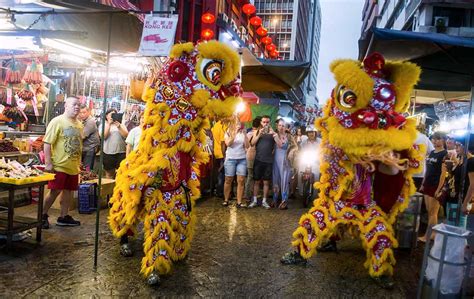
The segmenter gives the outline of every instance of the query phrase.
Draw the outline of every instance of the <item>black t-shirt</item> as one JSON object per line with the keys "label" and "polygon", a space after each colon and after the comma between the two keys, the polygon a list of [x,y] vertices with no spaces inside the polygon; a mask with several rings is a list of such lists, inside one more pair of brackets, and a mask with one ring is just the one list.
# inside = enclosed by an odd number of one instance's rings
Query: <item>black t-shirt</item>
{"label": "black t-shirt", "polygon": [[259,138],[256,145],[256,154],[255,159],[262,162],[269,163],[273,163],[273,153],[275,142],[272,134],[262,134]]}
{"label": "black t-shirt", "polygon": [[[453,184],[448,184],[450,188],[449,189],[450,193],[448,197],[448,202],[453,202],[457,203],[462,182],[462,172],[464,165],[462,164],[456,167],[452,172],[452,176],[454,177],[454,186],[451,185]],[[464,185],[462,198],[464,198],[466,194],[470,184],[468,176],[468,174],[474,172],[474,157],[467,160],[467,171],[466,175],[464,179]],[[452,186],[456,190],[451,190],[453,189]]]}
{"label": "black t-shirt", "polygon": [[438,186],[440,179],[442,169],[442,165],[447,153],[446,149],[436,153],[434,149],[429,155],[426,160],[426,168],[425,181],[425,185],[432,186]]}

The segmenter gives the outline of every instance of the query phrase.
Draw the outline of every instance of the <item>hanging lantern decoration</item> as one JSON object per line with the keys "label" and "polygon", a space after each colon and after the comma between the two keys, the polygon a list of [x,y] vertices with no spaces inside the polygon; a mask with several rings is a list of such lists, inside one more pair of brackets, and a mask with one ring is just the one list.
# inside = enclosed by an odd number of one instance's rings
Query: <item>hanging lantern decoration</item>
{"label": "hanging lantern decoration", "polygon": [[254,14],[256,11],[256,10],[255,6],[249,3],[244,5],[243,4],[242,10],[245,14],[249,16],[250,15]]}
{"label": "hanging lantern decoration", "polygon": [[203,29],[201,32],[201,38],[205,40],[209,40],[213,38],[214,37],[214,33],[213,30],[209,29]]}
{"label": "hanging lantern decoration", "polygon": [[275,58],[277,58],[279,56],[279,52],[275,50],[270,52],[270,57]]}
{"label": "hanging lantern decoration", "polygon": [[267,35],[268,31],[268,30],[263,27],[259,27],[256,31],[259,36],[263,36],[262,37]]}
{"label": "hanging lantern decoration", "polygon": [[266,46],[266,50],[271,53],[272,52],[276,50],[276,46],[272,43]]}
{"label": "hanging lantern decoration", "polygon": [[268,36],[261,38],[260,40],[263,44],[268,45],[272,43],[272,38]]}
{"label": "hanging lantern decoration", "polygon": [[250,19],[250,24],[251,24],[256,27],[261,26],[262,22],[262,19],[260,18],[261,17],[255,16],[251,18]]}
{"label": "hanging lantern decoration", "polygon": [[208,12],[204,14],[203,14],[201,18],[202,23],[209,24],[213,24],[215,21],[215,16],[212,14]]}

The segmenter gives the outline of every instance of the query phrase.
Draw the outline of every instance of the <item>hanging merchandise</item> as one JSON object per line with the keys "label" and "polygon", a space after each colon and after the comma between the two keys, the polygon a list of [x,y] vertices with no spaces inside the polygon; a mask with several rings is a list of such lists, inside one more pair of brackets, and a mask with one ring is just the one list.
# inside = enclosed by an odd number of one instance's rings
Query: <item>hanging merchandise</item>
{"label": "hanging merchandise", "polygon": [[148,77],[146,72],[142,70],[142,72],[135,73],[130,76],[130,98],[137,100],[141,100],[142,94],[145,86],[145,82],[147,78]]}
{"label": "hanging merchandise", "polygon": [[4,83],[6,84],[4,85],[12,85],[21,83],[22,78],[19,69],[19,67],[15,59],[13,58],[9,68],[7,70]]}
{"label": "hanging merchandise", "polygon": [[28,64],[28,66],[23,77],[23,81],[28,84],[41,84],[43,81],[42,76],[43,70],[43,66],[39,61],[35,60],[33,60],[29,66]]}

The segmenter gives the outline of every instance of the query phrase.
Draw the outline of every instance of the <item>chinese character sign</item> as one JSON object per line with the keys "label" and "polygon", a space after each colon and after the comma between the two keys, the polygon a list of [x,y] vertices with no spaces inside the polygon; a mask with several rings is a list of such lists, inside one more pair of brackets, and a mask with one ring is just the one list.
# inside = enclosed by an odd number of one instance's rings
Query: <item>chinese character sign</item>
{"label": "chinese character sign", "polygon": [[142,36],[139,51],[140,54],[146,56],[168,56],[171,48],[174,42],[178,18],[165,18],[151,15],[147,15],[145,18]]}

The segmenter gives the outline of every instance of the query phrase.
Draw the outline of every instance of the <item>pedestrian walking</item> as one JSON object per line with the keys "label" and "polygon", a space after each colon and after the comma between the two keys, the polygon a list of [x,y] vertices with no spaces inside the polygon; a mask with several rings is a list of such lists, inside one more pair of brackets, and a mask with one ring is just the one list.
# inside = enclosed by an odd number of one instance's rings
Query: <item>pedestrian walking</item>
{"label": "pedestrian walking", "polygon": [[42,225],[45,230],[49,228],[48,212],[58,196],[61,195],[60,207],[61,205],[60,215],[57,220],[57,226],[79,226],[81,222],[74,219],[68,214],[70,203],[73,197],[73,191],[78,190],[79,177],[82,149],[83,129],[83,125],[77,118],[80,112],[80,99],[73,97],[68,97],[65,102],[65,109],[63,114],[52,119],[46,130],[44,138],[45,171],[54,173],[56,178],[48,183],[48,187],[50,191],[45,200],[42,218]]}

